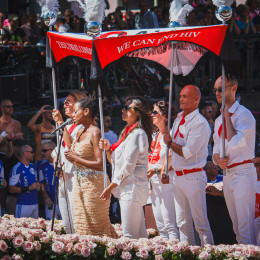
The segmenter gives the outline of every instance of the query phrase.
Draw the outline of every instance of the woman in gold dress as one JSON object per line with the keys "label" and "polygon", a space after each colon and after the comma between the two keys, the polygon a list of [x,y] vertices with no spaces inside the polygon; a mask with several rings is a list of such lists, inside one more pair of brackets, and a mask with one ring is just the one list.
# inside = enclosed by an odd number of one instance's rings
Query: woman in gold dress
{"label": "woman in gold dress", "polygon": [[104,201],[99,198],[103,190],[102,153],[98,144],[101,137],[100,129],[95,126],[95,117],[97,116],[98,112],[97,102],[90,97],[86,97],[77,101],[74,107],[73,120],[77,125],[81,124],[85,127],[77,133],[77,136],[73,142],[71,148],[65,155],[67,159],[75,165],[73,189],[73,197],[75,221],[76,233],[82,235],[96,235],[101,236],[105,235],[111,237],[116,237],[116,234],[109,220],[109,207],[110,201]]}

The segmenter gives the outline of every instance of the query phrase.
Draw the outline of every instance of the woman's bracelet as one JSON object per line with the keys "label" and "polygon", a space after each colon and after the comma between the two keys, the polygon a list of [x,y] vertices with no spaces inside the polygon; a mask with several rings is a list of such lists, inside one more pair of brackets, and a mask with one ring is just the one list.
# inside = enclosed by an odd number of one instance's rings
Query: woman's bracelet
{"label": "woman's bracelet", "polygon": [[107,152],[112,151],[111,148],[111,144],[108,150],[105,151]]}

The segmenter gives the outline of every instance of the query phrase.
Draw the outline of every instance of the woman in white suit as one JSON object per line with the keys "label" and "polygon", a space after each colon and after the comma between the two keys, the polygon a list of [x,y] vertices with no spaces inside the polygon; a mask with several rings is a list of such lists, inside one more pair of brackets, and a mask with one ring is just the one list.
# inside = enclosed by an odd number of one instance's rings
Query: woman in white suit
{"label": "woman in white suit", "polygon": [[112,180],[109,186],[102,193],[101,198],[105,200],[110,198],[111,191],[113,192],[114,196],[118,198],[120,203],[123,234],[126,237],[137,239],[141,237],[147,237],[144,216],[143,207],[147,202],[149,191],[147,174],[148,156],[148,152],[152,137],[152,132],[153,126],[150,114],[150,109],[148,104],[144,98],[140,97],[131,97],[126,99],[126,104],[122,110],[122,120],[126,121],[127,125],[123,130],[117,143],[110,145],[109,141],[101,139],[99,143],[101,149],[105,149],[108,159],[112,165]]}

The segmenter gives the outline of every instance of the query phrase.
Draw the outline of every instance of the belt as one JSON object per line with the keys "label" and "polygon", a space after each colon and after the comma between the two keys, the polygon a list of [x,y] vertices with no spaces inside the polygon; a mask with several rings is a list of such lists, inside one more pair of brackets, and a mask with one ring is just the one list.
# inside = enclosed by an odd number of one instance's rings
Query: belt
{"label": "belt", "polygon": [[190,169],[178,171],[175,171],[177,176],[180,176],[195,172],[199,172],[204,170],[204,168],[193,168],[195,169]]}
{"label": "belt", "polygon": [[249,160],[246,160],[242,162],[232,164],[227,166],[227,169],[230,169],[237,166],[244,164],[252,163],[253,162],[250,158]]}

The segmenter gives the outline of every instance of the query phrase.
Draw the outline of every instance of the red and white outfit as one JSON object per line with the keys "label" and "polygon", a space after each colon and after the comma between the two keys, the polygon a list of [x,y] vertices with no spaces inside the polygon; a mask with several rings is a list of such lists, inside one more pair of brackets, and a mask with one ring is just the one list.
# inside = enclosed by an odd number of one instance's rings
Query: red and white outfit
{"label": "red and white outfit", "polygon": [[[223,177],[223,187],[224,195],[228,210],[233,224],[233,228],[236,235],[237,242],[241,244],[256,244],[256,240],[254,223],[255,207],[255,192],[257,181],[256,171],[252,161],[254,157],[255,141],[255,120],[250,111],[236,101],[229,109],[233,126],[237,133],[229,142],[225,139],[225,146],[226,156],[230,158],[226,172],[226,176]],[[220,115],[215,121],[213,154],[217,154],[222,155],[222,145],[221,138],[222,120]]]}
{"label": "red and white outfit", "polygon": [[203,168],[205,166],[208,153],[208,149],[207,147],[211,131],[207,120],[200,114],[198,108],[184,117],[183,112],[179,113],[173,124],[172,133],[172,138],[174,142],[182,147],[183,157],[172,151],[172,166],[175,172],[174,189],[175,203],[177,219],[177,224],[180,231],[180,241],[186,241],[191,245],[195,245],[195,239],[192,218],[200,238],[201,246],[208,244],[214,244],[213,237],[208,220],[207,215],[205,190],[207,182],[206,174]]}
{"label": "red and white outfit", "polygon": [[256,194],[255,211],[255,229],[257,241],[257,245],[260,246],[260,181],[257,182]]}
{"label": "red and white outfit", "polygon": [[[169,172],[170,184],[162,184],[160,174],[155,174],[150,178],[152,188],[151,199],[153,212],[155,219],[157,227],[162,238],[175,239],[179,239],[179,232],[178,227],[176,222],[176,218],[174,198],[173,185],[173,170]],[[151,152],[149,155],[149,168],[159,168],[163,166],[167,150],[167,147],[163,140],[163,136],[159,141],[158,138],[159,134],[153,135],[153,139],[151,145]]]}

